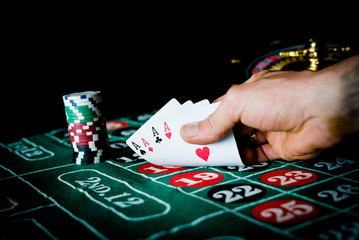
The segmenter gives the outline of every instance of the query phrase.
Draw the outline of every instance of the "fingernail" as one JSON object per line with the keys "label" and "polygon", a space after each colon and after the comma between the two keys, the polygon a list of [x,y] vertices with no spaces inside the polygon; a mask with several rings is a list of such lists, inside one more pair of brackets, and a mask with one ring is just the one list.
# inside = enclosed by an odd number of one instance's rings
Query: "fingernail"
{"label": "fingernail", "polygon": [[187,124],[182,126],[182,134],[185,136],[183,137],[190,138],[196,136],[198,133],[198,122],[193,123]]}

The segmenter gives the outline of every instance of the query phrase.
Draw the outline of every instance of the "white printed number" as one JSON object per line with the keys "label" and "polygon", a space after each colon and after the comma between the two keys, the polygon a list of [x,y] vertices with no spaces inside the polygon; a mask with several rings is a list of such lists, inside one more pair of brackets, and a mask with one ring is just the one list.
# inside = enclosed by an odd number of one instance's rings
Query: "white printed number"
{"label": "white printed number", "polygon": [[122,208],[126,208],[130,207],[134,205],[138,205],[144,203],[144,200],[140,198],[136,197],[132,197],[128,198],[124,201],[123,200],[119,201],[112,201],[115,199],[124,198],[122,197],[130,196],[131,194],[124,192],[124,193],[110,197],[105,197],[104,199],[112,203],[117,206],[121,207]]}
{"label": "white printed number", "polygon": [[303,216],[308,214],[312,212],[313,211],[313,207],[309,205],[305,204],[297,204],[295,200],[293,200],[286,203],[281,204],[278,208],[269,208],[261,212],[261,216],[265,218],[272,218],[274,215],[277,223],[281,223],[289,221],[293,219],[297,216]]}
{"label": "white printed number", "polygon": [[281,184],[281,186],[283,186],[295,183],[298,181],[310,178],[312,175],[311,173],[307,173],[300,171],[292,171],[285,173],[284,176],[275,176],[268,178],[268,181],[271,182],[275,182],[278,180],[280,180]]}
{"label": "white printed number", "polygon": [[[78,180],[74,182],[78,183],[81,187],[83,189],[87,189],[87,191],[91,191],[97,194],[98,194],[99,197],[103,197],[106,201],[110,202],[115,205],[122,208],[126,208],[144,203],[144,199],[137,197],[131,197],[130,198],[131,194],[126,192],[116,195],[108,197],[104,197],[105,196],[106,192],[108,194],[111,190],[111,188],[101,183],[101,178],[97,177],[90,177],[85,180]],[[124,197],[129,197],[127,198]]]}
{"label": "white printed number", "polygon": [[334,229],[326,230],[319,234],[319,239],[325,240],[330,239],[342,240],[347,239],[358,239],[359,237],[359,222],[347,222],[340,225],[339,229]]}
{"label": "white printed number", "polygon": [[345,199],[350,198],[350,196],[359,194],[359,187],[353,187],[352,185],[348,184],[344,184],[337,187],[336,190],[325,190],[318,193],[318,197],[324,198],[331,197],[334,202],[339,202]]}
{"label": "white printed number", "polygon": [[[183,178],[176,180],[176,182],[181,182],[187,184],[187,186],[190,186],[198,184],[203,182],[203,180],[205,181],[214,179],[218,177],[218,175],[217,173],[209,172],[204,172],[202,173],[198,173],[200,174],[193,175],[193,179]],[[200,179],[202,180],[199,180]]]}
{"label": "white printed number", "polygon": [[262,190],[248,185],[243,185],[241,186],[233,187],[232,189],[228,190],[222,190],[215,193],[212,196],[217,199],[224,199],[225,204],[226,203],[230,203],[235,202],[241,200],[245,198],[248,198],[258,194],[262,193]]}

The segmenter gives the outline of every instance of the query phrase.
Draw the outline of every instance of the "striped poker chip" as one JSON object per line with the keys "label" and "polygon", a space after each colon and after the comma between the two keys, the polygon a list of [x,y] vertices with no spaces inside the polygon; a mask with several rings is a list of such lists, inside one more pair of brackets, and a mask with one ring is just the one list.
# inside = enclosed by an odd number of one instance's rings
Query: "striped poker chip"
{"label": "striped poker chip", "polygon": [[68,126],[68,130],[73,152],[73,162],[77,164],[92,164],[101,162],[106,160],[106,156],[109,148],[109,144],[105,119],[102,113],[102,109],[103,103],[100,91],[88,91],[86,92],[79,92],[66,95],[63,96],[63,100],[65,108],[65,112]]}
{"label": "striped poker chip", "polygon": [[105,126],[105,123],[103,122],[88,122],[84,123],[77,123],[79,124],[73,123],[68,123],[68,127],[70,128],[83,129],[89,129],[90,127],[97,126]]}
{"label": "striped poker chip", "polygon": [[63,96],[64,101],[67,100],[80,100],[87,99],[93,97],[100,97],[101,92],[99,91],[86,91],[84,92],[79,92],[73,93],[66,95]]}
{"label": "striped poker chip", "polygon": [[83,130],[69,131],[70,136],[91,136],[95,134],[100,132],[101,130],[101,128],[97,129],[99,130],[87,131]]}
{"label": "striped poker chip", "polygon": [[99,163],[101,162],[101,158],[104,156],[104,152],[101,148],[100,150],[91,152],[92,153],[87,153],[82,151],[78,152],[74,152],[73,157],[75,159],[73,159],[76,164],[88,164]]}
{"label": "striped poker chip", "polygon": [[74,123],[85,123],[89,121],[98,121],[101,119],[97,117],[92,117],[90,118],[75,119],[73,118],[67,118],[67,122]]}

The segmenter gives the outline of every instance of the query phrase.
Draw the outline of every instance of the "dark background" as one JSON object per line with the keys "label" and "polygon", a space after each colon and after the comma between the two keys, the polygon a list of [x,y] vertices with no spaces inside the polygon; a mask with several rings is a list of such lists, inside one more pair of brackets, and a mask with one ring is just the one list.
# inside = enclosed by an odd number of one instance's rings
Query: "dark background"
{"label": "dark background", "polygon": [[[274,49],[305,43],[311,36],[329,43],[341,43],[353,45],[356,41],[358,19],[347,17],[341,18],[328,15],[314,21],[291,17],[282,18],[272,14],[248,15],[247,8],[238,8],[232,11],[230,5],[226,11],[213,10],[191,11],[183,10],[175,11],[171,8],[154,12],[144,9],[141,13],[137,8],[115,7],[108,6],[108,9],[88,9],[52,6],[45,9],[28,11],[24,6],[20,9],[14,7],[5,22],[3,65],[1,91],[1,140],[31,135],[67,126],[62,99],[62,95],[74,92],[90,90],[102,90],[105,107],[105,114],[107,119],[142,113],[159,108],[171,98],[177,98],[181,103],[189,99],[196,101],[206,98],[212,100],[224,94],[232,83],[239,83],[246,80],[245,69],[253,59]],[[235,65],[229,63],[232,58],[240,59],[242,63]]]}

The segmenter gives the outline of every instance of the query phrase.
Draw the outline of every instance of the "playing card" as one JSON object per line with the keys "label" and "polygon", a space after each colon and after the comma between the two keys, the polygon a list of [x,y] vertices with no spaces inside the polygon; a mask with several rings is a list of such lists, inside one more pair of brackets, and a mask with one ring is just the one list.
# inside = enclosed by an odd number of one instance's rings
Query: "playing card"
{"label": "playing card", "polygon": [[172,136],[172,127],[171,123],[166,122],[167,119],[171,119],[173,115],[174,116],[179,115],[183,112],[190,111],[193,109],[197,108],[201,108],[209,105],[209,101],[206,99],[193,104],[188,104],[187,106],[185,102],[181,107],[179,107],[174,111],[166,115],[163,115],[159,118],[157,118],[157,122],[155,125],[158,130],[165,136],[163,140],[165,144],[164,143],[161,147],[162,148],[166,145],[173,139]]}
{"label": "playing card", "polygon": [[130,148],[142,156],[146,160],[161,166],[163,157],[160,150],[160,146],[161,146],[165,136],[159,129],[156,125],[158,119],[174,111],[181,109],[185,109],[193,105],[192,101],[188,100],[182,106],[176,99],[172,99],[166,104],[131,136],[125,143],[130,146]]}
{"label": "playing card", "polygon": [[[159,132],[153,125],[155,120],[168,114],[172,111],[174,111],[182,105],[175,99],[172,99],[167,103],[157,112],[129,138],[127,139],[126,144],[134,151],[145,159],[155,164],[162,165],[162,158],[160,154],[157,150],[157,146],[161,144],[163,137]],[[191,105],[191,102],[188,102],[187,105]]]}
{"label": "playing card", "polygon": [[232,131],[231,131],[219,141],[215,143],[206,145],[196,145],[185,142],[180,135],[180,128],[187,123],[203,120],[216,110],[220,103],[218,102],[205,106],[201,106],[189,108],[185,111],[176,111],[176,113],[165,116],[162,121],[167,123],[167,126],[170,126],[171,130],[171,142],[167,141],[165,145],[161,146],[162,149],[166,149],[166,153],[161,153],[166,156],[164,159],[164,165],[180,166],[214,166],[243,165],[240,157],[235,139]]}
{"label": "playing card", "polygon": [[[168,161],[169,157],[169,153],[166,148],[166,147],[172,140],[172,125],[167,123],[167,121],[162,119],[168,119],[171,115],[175,115],[178,113],[185,112],[183,111],[188,111],[197,107],[202,107],[206,105],[210,105],[208,100],[203,100],[194,104],[190,101],[185,102],[182,106],[178,107],[173,111],[164,116],[162,114],[160,118],[156,118],[153,124],[154,128],[158,129],[162,137],[162,144],[158,145],[156,149],[160,153],[162,161],[162,164],[158,164],[158,160],[156,165],[165,165],[164,163]],[[155,162],[151,162],[151,160],[145,159],[154,164],[156,164]]]}
{"label": "playing card", "polygon": [[231,131],[219,141],[215,143],[206,145],[196,145],[185,142],[180,135],[181,126],[187,123],[203,120],[216,110],[220,103],[209,104],[209,100],[203,100],[194,104],[190,100],[181,105],[176,99],[172,99],[166,104],[139,129],[126,141],[127,145],[133,150],[145,159],[150,162],[157,165],[178,166],[227,166],[231,165],[244,166],[239,155],[235,139]]}

